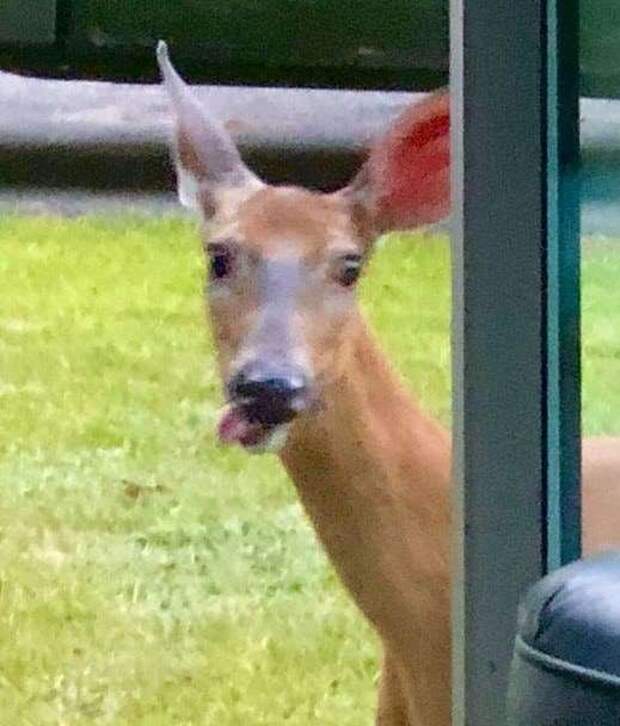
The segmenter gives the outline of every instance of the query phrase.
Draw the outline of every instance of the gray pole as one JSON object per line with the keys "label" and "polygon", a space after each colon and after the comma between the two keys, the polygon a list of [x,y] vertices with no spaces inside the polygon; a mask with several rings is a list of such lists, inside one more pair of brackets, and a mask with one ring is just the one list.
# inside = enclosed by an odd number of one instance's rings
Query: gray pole
{"label": "gray pole", "polygon": [[[576,3],[568,1],[560,11],[555,0],[497,0],[493,3],[451,0],[451,63],[454,232],[453,249],[454,458],[456,493],[454,627],[454,726],[497,726],[504,721],[504,702],[519,596],[549,567],[578,553],[578,510],[572,509],[577,485],[579,376],[578,353],[578,230],[575,207],[564,222],[559,212],[575,195],[575,185],[564,175],[577,159],[575,73],[574,65],[554,66],[558,42],[576,52],[576,45],[564,42],[576,29]],[[564,547],[562,534],[569,526],[573,537]]]}

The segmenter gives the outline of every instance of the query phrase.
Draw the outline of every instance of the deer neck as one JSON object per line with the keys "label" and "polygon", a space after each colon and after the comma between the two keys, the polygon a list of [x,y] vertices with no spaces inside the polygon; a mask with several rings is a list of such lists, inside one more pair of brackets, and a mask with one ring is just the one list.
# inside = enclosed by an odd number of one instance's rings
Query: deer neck
{"label": "deer neck", "polygon": [[[325,388],[323,410],[298,422],[281,457],[319,536],[339,574],[360,607],[384,637],[406,647],[410,657],[416,648],[416,622],[422,624],[444,607],[449,618],[449,490],[450,468],[448,434],[416,407],[360,319],[351,342],[350,353],[344,373]],[[412,641],[403,643],[403,634],[409,632]]]}

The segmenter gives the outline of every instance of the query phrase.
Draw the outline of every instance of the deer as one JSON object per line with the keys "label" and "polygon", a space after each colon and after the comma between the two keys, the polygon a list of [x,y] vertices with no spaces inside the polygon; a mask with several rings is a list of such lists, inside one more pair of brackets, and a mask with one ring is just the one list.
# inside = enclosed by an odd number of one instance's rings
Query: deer
{"label": "deer", "polygon": [[[271,452],[279,457],[339,578],[379,636],[382,652],[376,719],[377,726],[447,726],[451,721],[451,451],[450,433],[420,408],[382,352],[358,308],[355,290],[379,236],[390,230],[415,228],[435,223],[449,214],[449,96],[445,90],[430,95],[405,110],[371,149],[364,164],[348,185],[334,193],[267,184],[246,166],[229,132],[206,112],[171,63],[166,44],[160,40],[156,54],[174,122],[172,145],[180,203],[198,213],[207,269],[206,300],[216,351],[216,362],[226,400],[217,428],[219,442],[256,454]],[[620,514],[620,446],[615,438],[603,438],[584,445],[584,549],[591,552],[620,540],[613,523],[615,510]]]}

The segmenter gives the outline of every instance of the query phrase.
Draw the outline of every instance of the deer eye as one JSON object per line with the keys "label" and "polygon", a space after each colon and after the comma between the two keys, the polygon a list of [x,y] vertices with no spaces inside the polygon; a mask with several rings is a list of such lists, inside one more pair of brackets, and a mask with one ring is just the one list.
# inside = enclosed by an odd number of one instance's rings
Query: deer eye
{"label": "deer eye", "polygon": [[209,267],[210,279],[217,280],[227,277],[231,272],[233,267],[234,257],[233,251],[227,246],[219,243],[213,243],[206,246],[209,259]]}
{"label": "deer eye", "polygon": [[362,256],[355,254],[347,254],[341,258],[338,274],[338,282],[345,287],[350,287],[358,280],[362,266]]}

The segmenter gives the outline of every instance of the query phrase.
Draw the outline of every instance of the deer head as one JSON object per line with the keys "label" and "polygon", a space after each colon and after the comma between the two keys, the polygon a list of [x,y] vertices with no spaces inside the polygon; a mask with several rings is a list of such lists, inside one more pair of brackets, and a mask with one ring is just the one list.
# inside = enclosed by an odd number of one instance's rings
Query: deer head
{"label": "deer head", "polygon": [[437,221],[447,214],[449,201],[448,178],[448,96],[431,96],[405,112],[371,151],[362,169],[349,185],[337,193],[324,194],[297,187],[267,185],[246,167],[230,135],[206,113],[170,63],[165,43],[159,42],[157,57],[175,118],[174,150],[180,202],[200,214],[208,273],[207,296],[221,374],[228,403],[219,425],[220,439],[255,452],[280,448],[294,422],[317,411],[326,392],[347,367],[348,342],[360,322],[355,293],[356,283],[365,266],[377,236],[388,229],[409,228]]}

